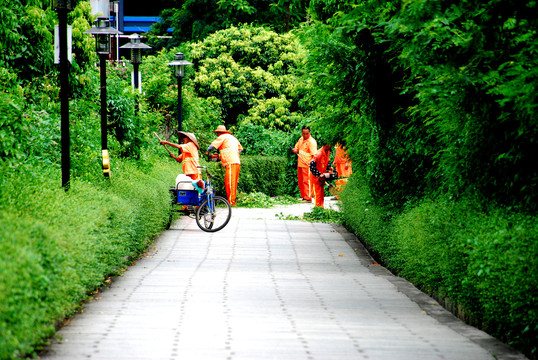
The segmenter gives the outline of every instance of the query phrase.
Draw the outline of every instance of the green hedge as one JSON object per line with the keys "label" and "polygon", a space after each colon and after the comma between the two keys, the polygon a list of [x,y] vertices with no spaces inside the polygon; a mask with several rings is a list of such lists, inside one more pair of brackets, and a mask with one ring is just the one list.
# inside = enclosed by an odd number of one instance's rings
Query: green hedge
{"label": "green hedge", "polygon": [[74,179],[68,193],[60,187],[61,171],[48,168],[32,169],[2,167],[0,181],[0,359],[9,359],[30,354],[54,334],[56,324],[76,311],[80,304],[91,292],[100,287],[109,276],[120,274],[123,269],[143,252],[156,235],[162,231],[168,221],[170,208],[168,188],[175,178],[175,164],[168,160],[153,159],[138,163],[124,160],[112,159],[112,181],[100,177],[90,182]]}
{"label": "green hedge", "polygon": [[[286,181],[291,181],[285,178],[288,164],[286,158],[282,157],[246,156],[242,156],[240,172],[237,193],[248,193],[259,192],[264,193],[270,196],[276,196],[285,195],[287,187]],[[214,182],[217,189],[221,194],[226,194],[224,184],[224,169],[221,163],[209,163],[208,168],[210,172],[214,175]]]}
{"label": "green hedge", "polygon": [[387,213],[383,208],[373,206],[373,202],[364,182],[355,173],[342,193],[342,203],[346,225],[362,238],[368,248],[394,272],[407,279],[426,292],[452,303],[462,317],[496,337],[530,356],[537,353],[535,340],[538,336],[538,257],[538,224],[534,216],[524,215],[507,210],[478,208],[473,200],[427,199],[407,208],[400,214]]}

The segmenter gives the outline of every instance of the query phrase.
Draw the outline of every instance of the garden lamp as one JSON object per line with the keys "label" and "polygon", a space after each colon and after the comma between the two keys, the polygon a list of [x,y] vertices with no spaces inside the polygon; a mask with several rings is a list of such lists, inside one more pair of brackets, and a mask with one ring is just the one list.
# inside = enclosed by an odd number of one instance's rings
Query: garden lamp
{"label": "garden lamp", "polygon": [[179,52],[174,55],[174,60],[167,65],[175,67],[175,74],[177,78],[178,84],[178,131],[182,131],[182,96],[181,92],[182,84],[182,79],[185,75],[184,68],[187,65],[194,65],[188,61],[184,60],[184,54]]}
{"label": "garden lamp", "polygon": [[123,34],[114,28],[109,27],[109,18],[105,17],[98,17],[95,22],[95,26],[84,32],[95,35],[96,41],[96,53],[98,54],[100,61],[100,75],[101,105],[101,139],[103,158],[103,172],[106,177],[110,177],[111,173],[107,145],[107,104],[106,81],[106,62],[110,52],[110,36],[114,34]]}

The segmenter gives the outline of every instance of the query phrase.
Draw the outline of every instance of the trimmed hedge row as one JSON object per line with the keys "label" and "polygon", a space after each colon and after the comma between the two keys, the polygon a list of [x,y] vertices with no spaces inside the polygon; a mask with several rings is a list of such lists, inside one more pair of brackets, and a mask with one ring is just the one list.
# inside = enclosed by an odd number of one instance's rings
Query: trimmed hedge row
{"label": "trimmed hedge row", "polygon": [[83,301],[110,276],[117,275],[144,251],[156,235],[162,231],[169,218],[170,202],[168,188],[175,178],[174,163],[167,160],[154,159],[144,162],[137,162],[114,159],[111,182],[101,177],[91,182],[73,179],[70,191],[66,192],[60,187],[60,171],[47,168],[39,169],[39,176],[36,169],[22,169],[0,168],[1,175],[0,180],[0,359],[11,359],[31,354],[52,336],[58,323],[75,312]]}
{"label": "trimmed hedge row", "polygon": [[536,352],[536,339],[538,335],[538,259],[538,224],[535,217],[517,213],[504,209],[479,209],[472,200],[426,199],[398,214],[387,213],[383,208],[373,206],[373,202],[364,182],[355,173],[342,193],[342,205],[346,226],[359,236],[376,257],[394,272],[410,281],[424,291],[454,305],[455,312],[467,321],[532,357]]}
{"label": "trimmed hedge row", "polygon": [[[241,156],[241,165],[237,192],[248,193],[260,192],[270,196],[278,196],[287,194],[286,172],[287,172],[288,161],[285,157]],[[209,163],[208,168],[211,174],[214,175],[214,182],[217,189],[221,194],[226,194],[224,184],[224,169],[221,163]]]}

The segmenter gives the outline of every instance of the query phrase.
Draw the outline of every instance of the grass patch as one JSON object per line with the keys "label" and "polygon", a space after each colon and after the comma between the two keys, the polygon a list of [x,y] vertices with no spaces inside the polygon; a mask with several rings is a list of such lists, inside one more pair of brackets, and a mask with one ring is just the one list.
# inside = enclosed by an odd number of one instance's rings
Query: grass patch
{"label": "grass patch", "polygon": [[236,206],[240,207],[249,208],[271,208],[277,205],[289,205],[294,204],[299,202],[295,198],[287,195],[271,197],[263,193],[259,192],[253,192],[248,194],[244,193],[238,193],[236,200]]}
{"label": "grass patch", "polygon": [[338,224],[342,224],[344,220],[343,214],[340,212],[333,209],[327,209],[319,207],[315,207],[309,212],[305,212],[302,217],[294,215],[285,215],[281,212],[282,213],[276,215],[278,219],[283,220],[299,220],[311,222],[334,223]]}

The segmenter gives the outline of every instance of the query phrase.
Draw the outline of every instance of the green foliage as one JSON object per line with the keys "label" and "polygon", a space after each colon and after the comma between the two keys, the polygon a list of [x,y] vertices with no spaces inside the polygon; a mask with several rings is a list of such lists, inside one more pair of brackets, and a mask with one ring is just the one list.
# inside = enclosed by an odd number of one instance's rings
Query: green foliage
{"label": "green foliage", "polygon": [[245,194],[247,193],[241,193],[237,194],[237,206],[241,207],[252,208],[271,208],[274,204],[272,198],[265,194],[258,192],[253,193]]}
{"label": "green foliage", "polygon": [[190,52],[195,65],[194,87],[197,94],[210,100],[221,109],[225,124],[229,127],[236,124],[260,124],[267,128],[273,128],[288,131],[296,126],[301,117],[298,106],[298,101],[305,88],[305,84],[298,80],[295,73],[302,57],[301,49],[296,38],[290,33],[283,35],[258,27],[244,25],[238,28],[234,27],[214,33],[200,42],[192,44]]}
{"label": "green foliage", "polygon": [[[144,77],[144,95],[147,102],[148,111],[155,112],[160,116],[160,121],[155,125],[161,128],[161,132],[168,134],[175,133],[177,129],[178,84],[176,79],[172,77],[172,72],[167,63],[173,60],[174,55],[179,49],[173,49],[169,51],[163,50],[156,55],[146,57],[141,67]],[[196,134],[199,144],[209,144],[213,139],[214,135],[213,130],[222,122],[220,109],[209,100],[196,96],[192,89],[189,79],[190,67],[186,67],[186,77],[182,83],[182,98],[183,122],[182,127],[184,131],[192,132]]]}
{"label": "green foliage", "polygon": [[107,68],[107,108],[108,122],[107,126],[108,130],[114,134],[120,146],[118,150],[120,156],[127,157],[139,157],[140,153],[141,141],[139,135],[140,130],[137,117],[135,117],[135,105],[138,105],[137,95],[132,91],[130,83],[127,79],[131,73],[128,68],[119,67]]}
{"label": "green foliage", "polygon": [[110,181],[97,176],[92,182],[73,180],[69,193],[60,188],[60,174],[58,170],[47,167],[20,167],[15,171],[5,166],[0,169],[0,274],[0,359],[19,358],[30,355],[54,333],[56,323],[73,314],[82,302],[110,276],[119,274],[130,262],[141,254],[153,238],[164,228],[169,216],[169,203],[168,186],[175,176],[168,162],[150,156],[142,162],[115,160],[113,164],[113,176]]}
{"label": "green foliage", "polygon": [[538,235],[538,229],[533,217],[502,210],[494,210],[488,213],[476,208],[472,203],[438,200],[434,201],[426,200],[394,221],[394,235],[400,251],[397,257],[402,267],[400,274],[424,289],[437,292],[454,300],[472,314],[473,322],[481,325],[485,330],[498,336],[504,341],[518,347],[525,346],[530,352],[535,345],[528,343],[528,338],[535,338],[537,334],[538,312],[532,305],[538,297],[538,279],[535,274],[538,269],[538,263],[535,255],[538,250],[535,239]]}
{"label": "green foliage", "polygon": [[311,222],[333,223],[337,224],[341,224],[343,221],[343,214],[337,210],[331,209],[326,209],[322,207],[314,207],[311,211],[303,214],[303,220]]}
{"label": "green foliage", "polygon": [[[263,193],[271,197],[285,195],[286,191],[286,164],[285,158],[273,156],[269,157],[259,156],[242,156],[240,172],[237,191],[240,193]],[[214,175],[214,181],[216,189],[222,194],[226,194],[224,184],[224,169],[220,163],[208,163],[209,172]]]}
{"label": "green foliage", "polygon": [[[51,2],[13,0],[0,4],[0,20],[3,25],[0,34],[0,68],[9,68],[18,74],[19,78],[26,83],[36,82],[36,87],[45,82],[39,79],[44,75],[54,78],[57,74],[57,68],[53,65],[54,48],[54,26],[58,23],[57,14]],[[90,28],[90,4],[86,1],[81,1],[68,16],[68,23],[73,26],[73,61],[70,79],[71,88],[76,92],[78,83],[77,78],[87,67],[94,56],[94,41],[91,36],[82,32]]]}
{"label": "green foliage", "polygon": [[297,203],[296,199],[288,195],[272,197],[260,192],[255,192],[251,193],[238,193],[236,200],[236,206],[240,207],[251,208],[271,208],[277,205],[289,205]]}
{"label": "green foliage", "polygon": [[20,159],[24,156],[24,152],[17,140],[23,137],[26,130],[25,123],[22,121],[23,115],[22,111],[24,106],[22,95],[24,92],[23,88],[17,84],[17,75],[4,68],[0,68],[0,157],[0,161],[11,163]]}
{"label": "green foliage", "polygon": [[[267,26],[280,33],[286,32],[298,26],[307,16],[307,3],[300,0],[280,0],[276,1],[260,0],[185,0],[178,9],[166,9],[161,14],[161,22],[153,25],[151,32],[151,46],[169,48],[177,46],[186,41],[201,40],[215,32],[229,27],[247,23],[259,26]],[[167,30],[173,28],[172,39],[157,38],[156,35],[168,35]]]}
{"label": "green foliage", "polygon": [[245,155],[279,156],[286,156],[290,150],[290,143],[294,140],[291,134],[283,131],[275,130],[269,130],[260,125],[252,125],[247,124],[240,126],[235,135],[243,146]]}
{"label": "green foliage", "polygon": [[340,212],[333,209],[327,209],[320,207],[315,207],[309,212],[305,212],[302,217],[294,215],[285,215],[281,213],[276,215],[278,219],[283,220],[301,220],[311,222],[317,222],[338,224],[342,224],[344,220],[343,214]]}
{"label": "green foliage", "polygon": [[18,0],[12,0],[9,5],[5,4],[0,5],[0,13],[2,13],[2,30],[0,30],[2,49],[0,57],[0,65],[3,67],[7,66],[15,69],[22,78],[30,81],[44,73],[51,71],[53,62],[53,29],[55,17],[55,12],[52,8],[44,9],[39,7],[39,5],[27,4]]}

